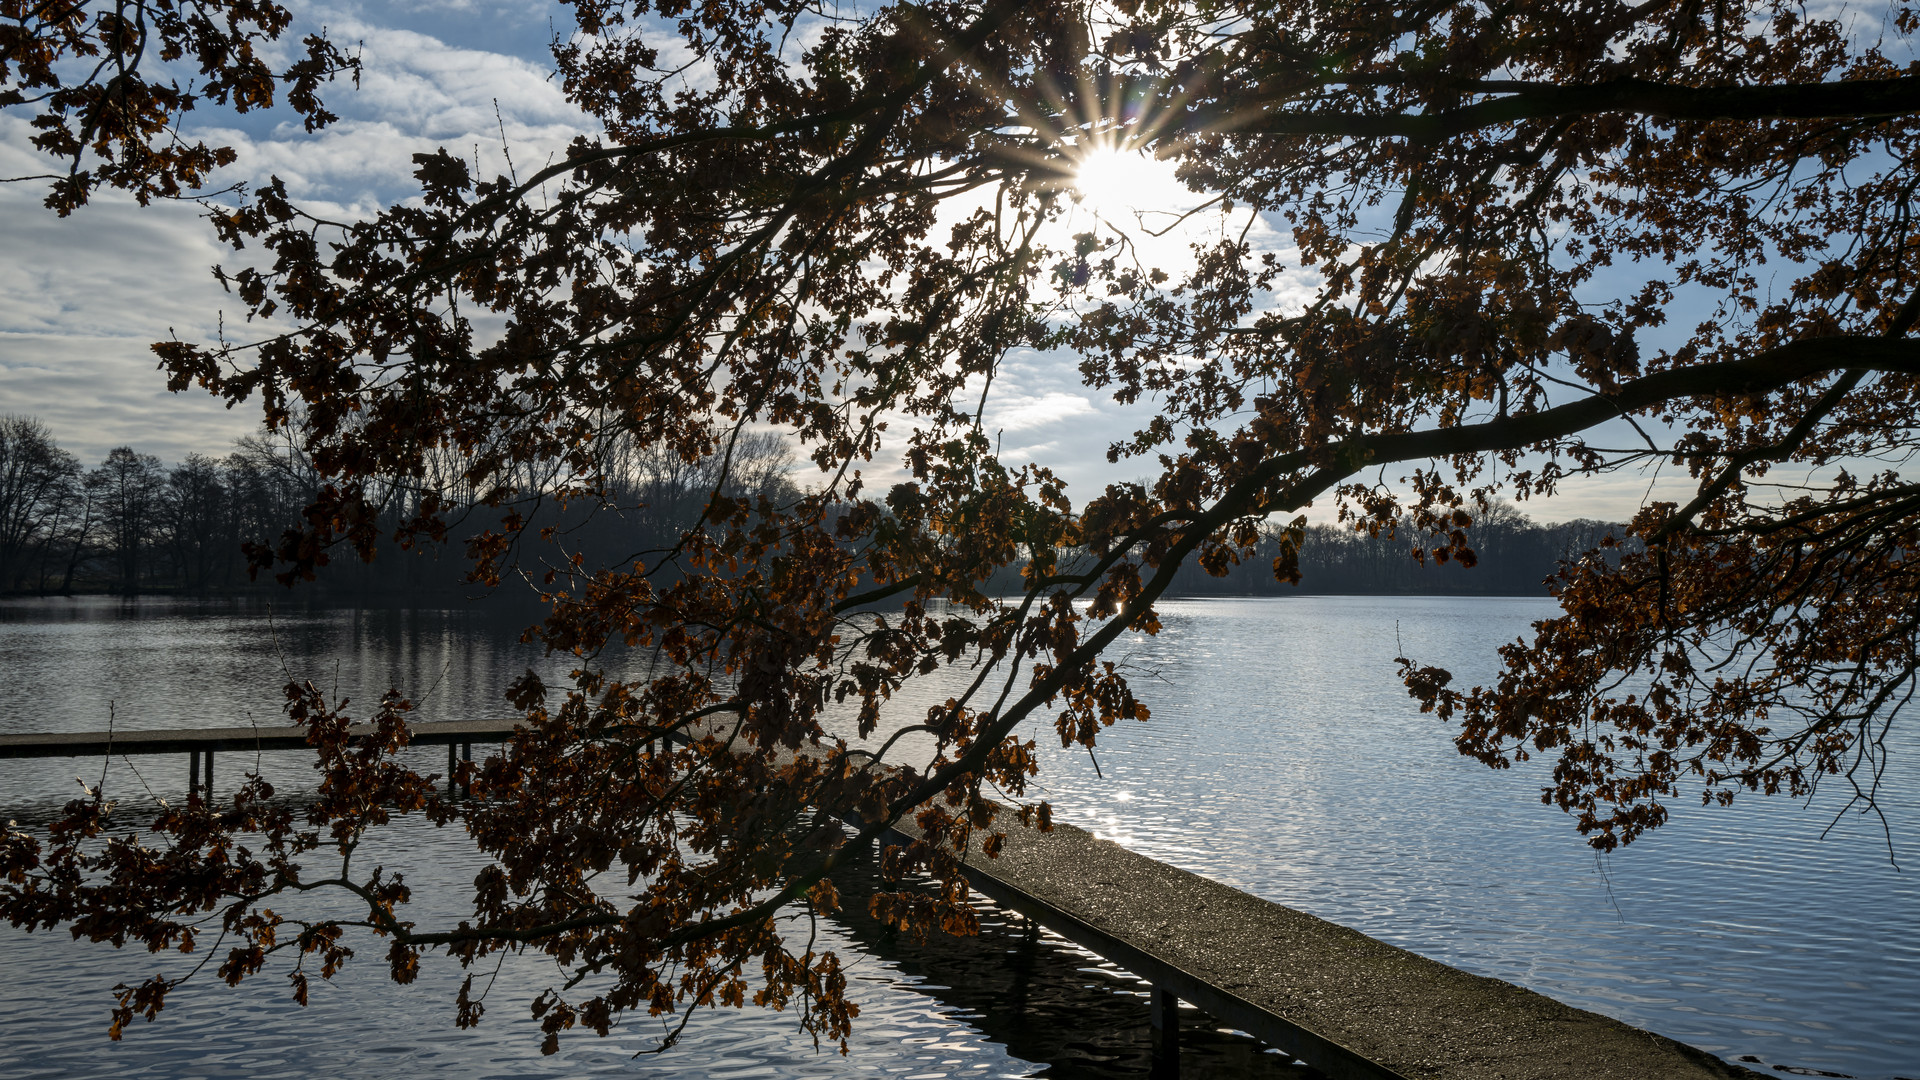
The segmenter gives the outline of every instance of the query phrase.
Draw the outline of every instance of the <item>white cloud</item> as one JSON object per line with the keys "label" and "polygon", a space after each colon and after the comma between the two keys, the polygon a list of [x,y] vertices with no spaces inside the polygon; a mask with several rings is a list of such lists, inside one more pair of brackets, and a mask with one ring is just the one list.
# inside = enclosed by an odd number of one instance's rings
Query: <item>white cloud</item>
{"label": "white cloud", "polygon": [[32,414],[46,423],[60,445],[89,466],[98,462],[110,448],[124,444],[173,464],[192,452],[222,457],[239,437],[258,429],[258,413],[245,405],[232,410],[197,388],[178,394],[168,393],[145,340],[126,337],[53,336],[0,332],[0,412]]}
{"label": "white cloud", "polygon": [[990,400],[983,422],[987,430],[1024,431],[1095,414],[1096,409],[1084,395],[1050,391],[1034,396],[1011,394],[997,395]]}
{"label": "white cloud", "polygon": [[[170,395],[149,346],[172,335],[207,343],[218,333],[222,310],[239,308],[209,273],[216,262],[234,269],[253,254],[227,251],[191,206],[160,204],[142,208],[110,192],[65,220],[39,206],[45,191],[38,182],[0,185],[0,244],[11,256],[0,264],[0,412],[40,415],[63,445],[90,462],[115,445],[129,444],[173,462],[188,452],[221,454],[260,420],[250,405],[230,410],[198,389]],[[440,148],[479,162],[483,176],[503,171],[502,128],[519,168],[539,167],[589,124],[536,64],[518,56],[453,45],[428,33],[381,26],[348,8],[330,24],[336,43],[362,42],[365,70],[360,91],[338,82],[325,95],[342,121],[311,136],[294,123],[262,128],[254,117],[231,118],[234,126],[193,128],[189,135],[237,148],[239,160],[219,177],[219,183],[282,176],[294,196],[319,212],[360,217],[416,190],[411,155]],[[54,171],[32,151],[24,115],[0,115],[0,176]]]}
{"label": "white cloud", "polygon": [[376,117],[396,127],[429,138],[447,138],[480,131],[497,131],[493,102],[498,101],[501,116],[511,123],[538,126],[566,123],[585,124],[585,117],[566,99],[545,68],[519,57],[450,45],[436,37],[407,30],[387,29],[352,20],[333,26],[335,36],[364,40],[362,81],[359,91],[341,96],[336,108],[343,116]]}
{"label": "white cloud", "polygon": [[[0,240],[14,257],[0,261],[0,412],[37,415],[49,425],[61,445],[91,463],[115,445],[130,444],[173,461],[190,452],[221,454],[259,422],[251,410],[229,410],[199,390],[170,395],[149,346],[176,331],[185,340],[208,341],[217,333],[222,306],[232,305],[208,270],[226,255],[194,208],[170,203],[141,208],[122,196],[103,196],[64,221],[38,205],[43,192],[29,185],[0,186]],[[0,147],[16,148],[17,120],[0,120]]]}
{"label": "white cloud", "polygon": [[569,102],[543,66],[518,56],[457,46],[429,34],[372,24],[351,13],[328,27],[335,42],[358,42],[364,69],[357,92],[338,82],[326,98],[341,120],[311,136],[295,123],[283,123],[268,132],[249,131],[244,125],[194,129],[195,136],[235,148],[239,158],[219,179],[257,184],[278,175],[297,199],[317,201],[328,211],[364,216],[417,190],[412,155],[443,149],[475,163],[480,178],[508,171],[502,140],[517,169],[537,168],[561,154],[574,137],[597,126]]}

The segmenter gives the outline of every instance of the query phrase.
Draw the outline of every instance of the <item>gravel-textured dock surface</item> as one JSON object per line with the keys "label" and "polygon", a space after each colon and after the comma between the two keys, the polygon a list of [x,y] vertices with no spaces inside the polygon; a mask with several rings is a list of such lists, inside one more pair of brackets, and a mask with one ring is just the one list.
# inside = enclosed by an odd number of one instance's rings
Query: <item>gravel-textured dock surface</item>
{"label": "gravel-textured dock surface", "polygon": [[[1044,834],[1014,824],[1000,858],[976,860],[976,881],[988,895],[1014,890],[1150,958],[1146,966],[1164,965],[1253,1008],[1384,1068],[1371,1075],[1394,1074],[1413,1080],[1683,1080],[1761,1076],[1692,1048],[1500,980],[1472,975],[1323,920],[1156,861],[1063,824]],[[1270,1038],[1242,1016],[1221,1015],[1220,1002],[1194,1001],[1217,1017],[1283,1047],[1284,1029]],[[1314,1063],[1334,1074],[1369,1075],[1364,1066],[1340,1064],[1337,1059]]]}

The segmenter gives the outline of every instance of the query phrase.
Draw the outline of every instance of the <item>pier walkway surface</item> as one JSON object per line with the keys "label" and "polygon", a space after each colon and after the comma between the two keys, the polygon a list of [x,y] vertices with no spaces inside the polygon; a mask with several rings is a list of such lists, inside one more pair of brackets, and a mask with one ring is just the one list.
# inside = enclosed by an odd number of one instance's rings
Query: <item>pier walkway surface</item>
{"label": "pier walkway surface", "polygon": [[1340,1080],[1353,1077],[1417,1080],[1700,1080],[1762,1076],[1693,1048],[1505,982],[1464,972],[1315,917],[1171,866],[1058,822],[1048,834],[1012,822],[999,858],[974,860],[969,875],[981,893],[1155,983],[1156,1012],[1170,1015],[1167,994],[1186,1000],[1228,1026],[1238,1028]]}
{"label": "pier walkway surface", "polygon": [[[0,757],[71,757],[104,754],[167,754],[212,751],[297,750],[309,745],[305,727],[304,726],[240,727],[56,733],[0,734]],[[408,725],[413,745],[450,745],[505,741],[521,721],[515,718],[459,721],[415,722]]]}
{"label": "pier walkway surface", "polygon": [[[189,759],[189,791],[212,793],[214,752],[296,751],[309,746],[306,727],[288,726],[0,734],[0,758],[87,757],[106,754],[134,755],[187,754]],[[473,743],[505,742],[520,722],[517,718],[409,723],[411,744],[448,746],[448,777],[453,775],[457,751],[470,761]]]}
{"label": "pier walkway surface", "polygon": [[[1679,1043],[1496,979],[1474,975],[1128,850],[1064,823],[1045,833],[1021,826],[1009,812],[999,819],[1008,836],[998,858],[974,857],[968,871],[972,885],[989,898],[1154,983],[1151,1019],[1161,1034],[1161,1076],[1177,1073],[1177,998],[1341,1080],[1753,1080],[1761,1075]],[[194,787],[201,786],[200,758],[205,755],[209,790],[213,751],[296,750],[308,745],[301,727],[0,735],[0,758],[189,753]],[[413,744],[443,744],[471,755],[471,744],[505,741],[517,722],[510,719],[410,724]]]}

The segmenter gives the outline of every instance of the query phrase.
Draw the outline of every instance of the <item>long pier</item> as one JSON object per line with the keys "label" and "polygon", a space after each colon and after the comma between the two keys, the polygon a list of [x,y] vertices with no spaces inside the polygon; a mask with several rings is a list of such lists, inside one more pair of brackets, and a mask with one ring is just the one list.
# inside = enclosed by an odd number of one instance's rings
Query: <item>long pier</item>
{"label": "long pier", "polygon": [[[310,746],[305,727],[289,726],[7,734],[0,734],[0,758],[88,757],[117,754],[128,755],[187,754],[190,791],[212,797],[214,753],[299,750]],[[447,745],[449,789],[460,754],[470,761],[474,743],[503,743],[521,721],[516,718],[409,723],[413,745]]]}
{"label": "long pier", "polygon": [[[1759,1080],[1761,1075],[1685,1045],[1497,979],[1477,976],[1141,855],[1063,823],[1044,833],[1022,826],[1008,814],[1000,822],[1008,836],[998,858],[972,858],[967,870],[971,885],[995,902],[1150,981],[1157,1078],[1178,1076],[1178,1003],[1182,1000],[1339,1080]],[[309,744],[301,727],[245,728],[0,735],[0,758],[189,753],[191,786],[211,794],[213,753],[302,749]],[[410,724],[414,744],[448,745],[450,779],[460,751],[470,761],[472,744],[505,741],[518,721],[508,719]],[[914,827],[903,821],[894,836],[911,837]]]}
{"label": "long pier", "polygon": [[[1246,1032],[1338,1080],[1760,1080],[1762,1075],[1678,1042],[1497,979],[1468,973],[1299,911],[1166,864],[1057,821],[1046,834],[1003,818],[998,824],[1008,836],[998,858],[971,860],[968,878],[983,895],[1152,982],[1152,1017],[1161,1054],[1172,1057],[1177,1046],[1177,1000],[1185,1000],[1226,1025]],[[1160,1065],[1157,1075],[1177,1075],[1177,1066]]]}

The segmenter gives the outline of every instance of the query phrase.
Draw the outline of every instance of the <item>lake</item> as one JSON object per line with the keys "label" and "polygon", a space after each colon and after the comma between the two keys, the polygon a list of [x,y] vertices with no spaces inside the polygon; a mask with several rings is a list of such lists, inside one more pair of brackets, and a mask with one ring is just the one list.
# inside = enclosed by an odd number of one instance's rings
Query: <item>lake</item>
{"label": "lake", "polygon": [[[1804,804],[1742,796],[1731,809],[1679,807],[1670,825],[1608,858],[1587,849],[1562,813],[1539,804],[1537,773],[1489,770],[1455,753],[1447,726],[1418,712],[1394,676],[1397,654],[1449,668],[1467,685],[1492,677],[1496,649],[1555,608],[1535,598],[1292,597],[1166,602],[1161,634],[1116,643],[1154,719],[1110,730],[1095,753],[1060,751],[1048,723],[1032,733],[1047,750],[1040,783],[1061,817],[1134,849],[1477,973],[1503,978],[1766,1070],[1884,1079],[1920,1077],[1920,888],[1889,859],[1920,860],[1920,731],[1896,729],[1880,818],[1847,813],[1839,785]],[[851,916],[827,930],[851,963],[862,1014],[848,1058],[795,1036],[790,1018],[753,1012],[702,1017],[679,1047],[648,1056],[659,1023],[632,1020],[610,1040],[575,1037],[544,1059],[523,1006],[555,973],[527,959],[501,968],[479,1030],[451,1027],[455,965],[429,965],[414,987],[393,987],[376,962],[353,968],[302,1011],[265,974],[246,991],[198,981],[152,1025],[137,1023],[117,1045],[103,1037],[114,983],[147,975],[163,961],[49,935],[0,930],[0,1073],[10,1076],[408,1076],[431,1071],[509,1078],[603,1072],[699,1076],[1095,1077],[1141,1075],[1147,1050],[1143,988],[1125,973],[989,910],[982,939],[912,947]],[[259,601],[75,600],[0,602],[0,732],[156,728],[280,723],[278,686],[295,675],[366,703],[394,684],[421,702],[420,719],[506,715],[498,691],[527,666],[555,681],[566,668],[517,641],[522,620],[465,611],[326,609]],[[381,858],[407,870],[424,910],[454,911],[480,860],[461,835],[415,823],[393,830]],[[100,761],[0,761],[0,812],[30,826],[103,773]],[[1283,1058],[1228,1032],[1206,1033],[1187,1076],[1300,1076]],[[186,761],[150,756],[105,767],[108,793],[132,803],[184,790]],[[279,787],[299,787],[300,758],[267,754],[260,767]],[[223,788],[253,761],[220,755]],[[444,763],[438,748],[419,751],[425,769]],[[902,698],[896,716],[913,716],[925,703]]]}

